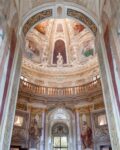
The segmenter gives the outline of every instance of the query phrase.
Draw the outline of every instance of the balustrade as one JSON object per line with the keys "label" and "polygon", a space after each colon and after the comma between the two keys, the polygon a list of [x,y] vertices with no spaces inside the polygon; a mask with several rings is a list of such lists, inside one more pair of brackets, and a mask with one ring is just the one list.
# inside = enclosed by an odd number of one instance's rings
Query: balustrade
{"label": "balustrade", "polygon": [[100,79],[96,79],[96,80],[86,84],[80,86],[72,87],[57,88],[55,87],[47,87],[36,85],[27,81],[21,79],[20,84],[20,90],[21,90],[29,92],[40,95],[56,96],[65,96],[76,95],[80,95],[80,94],[92,91],[95,89],[96,91],[96,88],[101,88],[101,84]]}

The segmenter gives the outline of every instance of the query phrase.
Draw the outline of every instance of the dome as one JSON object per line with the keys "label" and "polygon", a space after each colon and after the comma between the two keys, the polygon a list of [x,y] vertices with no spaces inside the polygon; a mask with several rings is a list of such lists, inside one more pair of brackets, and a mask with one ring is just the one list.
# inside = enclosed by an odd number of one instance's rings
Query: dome
{"label": "dome", "polygon": [[22,72],[23,76],[27,76],[27,80],[28,80],[37,84],[52,87],[61,87],[74,86],[86,83],[91,81],[98,73],[98,65],[94,42],[95,38],[93,34],[88,27],[87,27],[81,23],[73,19],[49,19],[37,24],[27,33],[26,38],[26,44],[24,53],[23,58],[23,70]]}

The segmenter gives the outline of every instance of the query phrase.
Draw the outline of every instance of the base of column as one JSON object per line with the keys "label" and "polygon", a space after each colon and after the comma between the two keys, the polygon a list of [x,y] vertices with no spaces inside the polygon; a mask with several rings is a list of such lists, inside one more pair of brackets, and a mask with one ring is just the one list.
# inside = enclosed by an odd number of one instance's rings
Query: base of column
{"label": "base of column", "polygon": [[40,145],[40,150],[44,150],[45,146],[45,142],[41,142]]}
{"label": "base of column", "polygon": [[78,141],[77,144],[77,150],[82,150],[82,146],[81,141]]}

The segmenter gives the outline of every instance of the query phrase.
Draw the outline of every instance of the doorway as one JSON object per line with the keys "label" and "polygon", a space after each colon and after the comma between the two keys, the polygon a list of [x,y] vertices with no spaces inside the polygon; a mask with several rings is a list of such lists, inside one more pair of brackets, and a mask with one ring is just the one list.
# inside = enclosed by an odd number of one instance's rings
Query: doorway
{"label": "doorway", "polygon": [[68,144],[69,130],[66,124],[62,123],[55,123],[57,124],[53,125],[52,131],[53,143],[52,141],[53,145],[53,150],[68,150]]}

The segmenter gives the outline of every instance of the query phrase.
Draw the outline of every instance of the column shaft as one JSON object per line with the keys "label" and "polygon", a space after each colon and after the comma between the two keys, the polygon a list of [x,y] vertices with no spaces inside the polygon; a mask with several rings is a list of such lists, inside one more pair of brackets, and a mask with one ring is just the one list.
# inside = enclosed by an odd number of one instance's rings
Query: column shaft
{"label": "column shaft", "polygon": [[76,138],[77,150],[82,150],[81,137],[80,124],[79,111],[77,110],[75,110],[76,120],[76,135],[77,137]]}
{"label": "column shaft", "polygon": [[43,110],[42,115],[42,133],[40,143],[40,150],[45,150],[45,124],[46,118],[46,114],[45,110]]}

